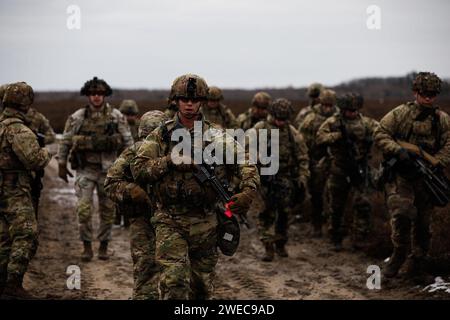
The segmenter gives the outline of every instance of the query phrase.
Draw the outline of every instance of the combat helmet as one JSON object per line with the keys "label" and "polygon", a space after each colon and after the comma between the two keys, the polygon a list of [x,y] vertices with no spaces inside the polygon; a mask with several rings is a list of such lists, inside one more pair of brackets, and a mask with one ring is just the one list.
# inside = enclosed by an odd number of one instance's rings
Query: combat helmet
{"label": "combat helmet", "polygon": [[202,100],[206,100],[208,95],[208,86],[205,80],[197,75],[193,74],[187,74],[176,78],[172,84],[171,91],[169,96],[169,100],[175,100],[179,98],[190,98]]}
{"label": "combat helmet", "polygon": [[311,83],[307,89],[307,96],[311,98],[318,98],[322,90],[324,90],[324,88],[322,84],[320,83]]}
{"label": "combat helmet", "polygon": [[254,96],[252,100],[252,106],[254,106],[258,108],[265,109],[269,107],[272,101],[272,97],[266,92],[257,92]]}
{"label": "combat helmet", "polygon": [[319,96],[320,102],[323,104],[331,105],[335,105],[336,103],[336,92],[330,89],[326,89],[322,90]]}
{"label": "combat helmet", "polygon": [[162,123],[168,120],[168,118],[162,111],[158,110],[152,110],[147,112],[141,117],[139,126],[138,131],[138,135],[140,139],[142,139],[149,135],[150,133]]}
{"label": "combat helmet", "polygon": [[211,86],[210,88],[209,86],[209,90],[207,98],[208,100],[219,101],[224,99],[223,94],[221,89],[215,86]]}
{"label": "combat helmet", "polygon": [[274,100],[269,107],[268,111],[270,115],[276,119],[283,120],[289,120],[293,112],[293,110],[292,105],[290,101],[284,98],[279,98],[275,100]]}
{"label": "combat helmet", "polygon": [[137,104],[135,101],[135,100],[130,99],[126,99],[122,101],[119,107],[119,111],[123,114],[128,115],[136,115],[139,113],[139,109]]}
{"label": "combat helmet", "polygon": [[436,74],[428,72],[419,72],[415,78],[412,85],[412,90],[424,96],[428,96],[432,97],[438,95],[441,91],[442,81]]}
{"label": "combat helmet", "polygon": [[358,110],[358,109],[355,103],[354,94],[352,93],[346,93],[342,95],[340,95],[337,99],[337,105],[340,109],[341,110],[351,110],[353,111]]}
{"label": "combat helmet", "polygon": [[104,96],[108,96],[112,95],[113,92],[111,88],[107,83],[107,82],[102,79],[97,79],[99,78],[95,77],[93,79],[86,81],[80,91],[80,95],[89,96],[91,92],[99,92],[103,94]]}
{"label": "combat helmet", "polygon": [[5,106],[12,106],[10,107],[19,106],[28,106],[32,104],[34,100],[34,92],[31,86],[30,86],[25,82],[18,82],[11,84],[7,85],[3,97],[2,101]]}
{"label": "combat helmet", "polygon": [[353,98],[353,102],[356,109],[362,109],[362,108],[364,104],[364,100],[363,96],[359,93],[354,92],[353,94],[352,92]]}

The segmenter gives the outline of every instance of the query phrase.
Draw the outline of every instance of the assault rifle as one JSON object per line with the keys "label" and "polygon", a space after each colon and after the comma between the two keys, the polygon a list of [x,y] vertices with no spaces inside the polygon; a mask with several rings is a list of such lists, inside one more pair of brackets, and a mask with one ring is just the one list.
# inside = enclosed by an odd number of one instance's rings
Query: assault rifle
{"label": "assault rifle", "polygon": [[[225,207],[224,215],[228,218],[231,218],[232,214],[233,214],[230,208],[230,206],[235,202],[231,201],[232,196],[230,194],[216,176],[213,172],[213,168],[207,166],[203,164],[194,164],[195,170],[194,175],[198,181],[202,184],[208,182],[212,187],[223,203]],[[244,215],[239,215],[241,222],[244,223],[249,230],[251,227],[248,221]]]}
{"label": "assault rifle", "polygon": [[[439,165],[439,161],[433,156],[428,153],[418,146],[404,141],[397,141],[397,143],[409,153],[411,158],[411,162],[413,170],[412,174],[415,178],[419,178],[423,181],[425,189],[429,195],[433,204],[439,207],[445,207],[450,201],[450,180],[445,175],[442,169]],[[399,171],[398,169],[401,164],[397,158],[393,158],[384,162],[384,170],[388,172],[395,171]]]}

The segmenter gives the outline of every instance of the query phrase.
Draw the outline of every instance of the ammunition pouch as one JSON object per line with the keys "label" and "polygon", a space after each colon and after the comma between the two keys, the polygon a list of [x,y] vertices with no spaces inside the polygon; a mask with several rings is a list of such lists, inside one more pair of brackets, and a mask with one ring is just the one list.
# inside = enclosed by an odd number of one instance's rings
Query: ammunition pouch
{"label": "ammunition pouch", "polygon": [[92,144],[93,150],[98,151],[104,152],[115,151],[119,149],[122,145],[123,144],[122,140],[122,136],[119,134],[114,134],[112,135],[107,135],[93,136],[92,139]]}

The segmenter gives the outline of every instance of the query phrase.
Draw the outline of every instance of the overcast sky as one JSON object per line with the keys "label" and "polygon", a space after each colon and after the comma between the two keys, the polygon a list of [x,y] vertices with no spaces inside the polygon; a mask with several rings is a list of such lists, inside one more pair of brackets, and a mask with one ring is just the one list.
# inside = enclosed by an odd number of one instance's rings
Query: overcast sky
{"label": "overcast sky", "polygon": [[[84,82],[95,75],[105,79],[115,88],[167,88],[176,76],[190,72],[203,76],[209,84],[230,88],[242,88],[304,86],[315,80],[331,86],[357,77],[403,75],[413,70],[431,70],[443,77],[450,77],[450,0],[384,0],[352,0],[342,1],[320,0],[309,1],[289,0],[130,0],[126,1],[72,0],[0,0],[0,83],[24,80],[38,90],[78,90]],[[381,30],[368,30],[366,22],[369,17],[366,11],[368,5],[377,5],[381,10]],[[69,30],[67,26],[67,7],[76,4],[81,10],[81,29]]]}

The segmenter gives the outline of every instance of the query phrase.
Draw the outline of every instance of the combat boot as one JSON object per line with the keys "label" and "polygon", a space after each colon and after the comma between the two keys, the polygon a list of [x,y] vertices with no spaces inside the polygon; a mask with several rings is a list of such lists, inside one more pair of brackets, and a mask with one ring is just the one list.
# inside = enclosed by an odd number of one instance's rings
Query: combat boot
{"label": "combat boot", "polygon": [[265,253],[263,257],[262,256],[262,261],[266,262],[270,262],[273,261],[274,257],[274,252],[275,254],[273,243],[271,242],[266,242],[264,243],[265,247]]}
{"label": "combat boot", "polygon": [[102,260],[107,260],[109,259],[108,250],[108,241],[101,241],[98,253],[98,258]]}
{"label": "combat boot", "polygon": [[276,252],[278,256],[283,257],[288,257],[288,252],[286,250],[285,246],[285,242],[276,242],[275,245],[275,252]]}
{"label": "combat boot", "polygon": [[27,300],[31,300],[35,298],[28,292],[28,291],[24,289],[22,285],[23,281],[23,275],[19,276],[9,276],[1,297],[2,299],[9,300],[21,300],[19,299]]}
{"label": "combat boot", "polygon": [[92,260],[93,256],[93,254],[92,245],[90,241],[83,241],[84,250],[81,255],[81,260],[85,262],[88,262]]}
{"label": "combat boot", "polygon": [[404,249],[394,248],[394,251],[383,273],[384,276],[388,278],[392,278],[396,276],[398,273],[406,258],[406,252]]}

